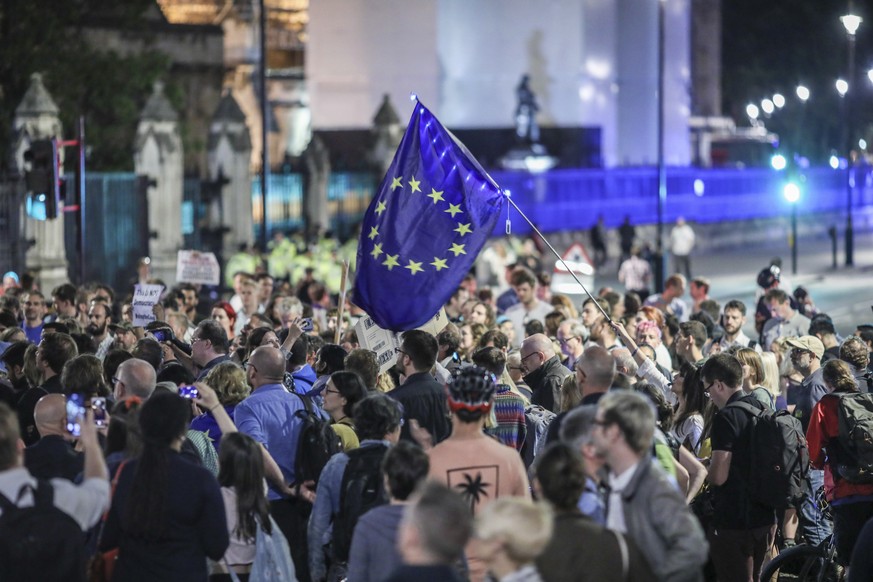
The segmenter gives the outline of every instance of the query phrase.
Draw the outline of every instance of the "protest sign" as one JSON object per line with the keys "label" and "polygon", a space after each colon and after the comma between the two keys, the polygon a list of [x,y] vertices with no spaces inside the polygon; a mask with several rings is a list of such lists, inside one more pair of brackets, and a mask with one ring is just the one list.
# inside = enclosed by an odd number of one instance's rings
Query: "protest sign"
{"label": "protest sign", "polygon": [[211,285],[218,285],[220,280],[220,266],[214,254],[210,252],[204,252],[189,250],[181,250],[178,252],[176,277],[177,282],[184,283]]}
{"label": "protest sign", "polygon": [[[358,321],[355,328],[359,343],[363,348],[371,350],[376,353],[376,358],[380,368],[380,372],[386,372],[396,361],[396,349],[400,346],[402,333],[395,333],[384,329],[378,326],[368,314]],[[417,329],[425,331],[435,336],[448,324],[448,317],[442,308],[433,318]]]}
{"label": "protest sign", "polygon": [[145,285],[137,284],[134,288],[134,293],[132,302],[133,314],[133,325],[136,327],[143,327],[156,319],[153,311],[155,306],[160,300],[164,287],[161,285]]}

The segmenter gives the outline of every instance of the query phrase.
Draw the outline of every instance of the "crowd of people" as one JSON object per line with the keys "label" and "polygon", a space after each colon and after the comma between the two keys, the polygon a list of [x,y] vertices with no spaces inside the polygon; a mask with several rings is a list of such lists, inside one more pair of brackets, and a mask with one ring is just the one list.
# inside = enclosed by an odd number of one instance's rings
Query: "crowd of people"
{"label": "crowd of people", "polygon": [[[35,282],[6,274],[0,308],[0,538],[36,519],[27,509],[54,507],[53,527],[34,530],[40,552],[54,547],[57,560],[33,559],[32,543],[0,548],[0,580],[84,580],[87,572],[107,580],[176,580],[425,581],[757,581],[762,565],[784,548],[834,537],[839,562],[853,580],[871,580],[873,561],[855,542],[873,537],[873,450],[846,439],[846,408],[870,391],[873,325],[860,325],[844,338],[803,290],[785,291],[778,265],[769,265],[758,275],[759,299],[754,307],[733,298],[720,303],[710,281],[673,273],[658,294],[633,275],[640,251],[628,245],[620,290],[604,288],[580,303],[550,290],[535,244],[492,245],[443,306],[449,322],[436,335],[417,329],[401,333],[394,363],[387,369],[358,341],[353,289],[345,305],[313,267],[271,275],[269,263],[231,274],[233,289],[217,301],[197,285],[181,284],[166,291],[149,324],[134,326],[131,289],[65,284],[44,294]],[[760,418],[787,415],[807,439],[811,467],[801,469],[802,492],[783,503],[765,501],[754,488]],[[284,579],[264,573],[265,562],[285,568]]]}

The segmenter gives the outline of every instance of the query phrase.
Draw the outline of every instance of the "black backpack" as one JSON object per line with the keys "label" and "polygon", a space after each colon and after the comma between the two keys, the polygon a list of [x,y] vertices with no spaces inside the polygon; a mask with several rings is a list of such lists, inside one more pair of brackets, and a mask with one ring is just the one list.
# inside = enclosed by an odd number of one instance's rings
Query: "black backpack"
{"label": "black backpack", "polygon": [[804,491],[804,479],[809,468],[810,458],[805,436],[800,421],[785,410],[760,409],[748,403],[740,401],[731,403],[727,406],[741,409],[751,414],[750,465],[747,486],[751,499],[762,505],[776,509],[786,509],[802,498]]}
{"label": "black backpack", "polygon": [[826,395],[838,398],[839,451],[827,451],[836,467],[836,472],[843,478],[852,483],[873,483],[873,393],[840,393]]}
{"label": "black backpack", "polygon": [[296,411],[295,416],[300,419],[302,424],[299,435],[295,459],[295,478],[298,485],[308,481],[312,481],[317,484],[320,475],[325,465],[332,456],[342,450],[342,446],[340,438],[330,425],[329,421],[318,414],[309,398],[295,393],[303,401],[304,409]]}
{"label": "black backpack", "polygon": [[334,521],[331,548],[332,558],[339,562],[348,562],[353,531],[360,516],[375,507],[389,503],[385,490],[381,466],[389,447],[380,444],[356,449],[348,452],[349,461],[343,475],[340,496],[340,509]]}
{"label": "black backpack", "polygon": [[0,493],[0,503],[0,580],[22,582],[84,581],[86,560],[84,545],[85,536],[79,525],[71,516],[54,506],[54,488],[47,480],[38,480],[36,490],[25,484],[19,496],[29,487],[33,492],[34,506],[19,507]]}

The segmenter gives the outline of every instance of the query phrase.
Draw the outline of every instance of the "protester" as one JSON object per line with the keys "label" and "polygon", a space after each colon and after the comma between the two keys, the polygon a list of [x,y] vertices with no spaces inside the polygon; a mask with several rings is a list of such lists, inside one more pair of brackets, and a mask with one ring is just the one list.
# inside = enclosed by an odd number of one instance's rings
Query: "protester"
{"label": "protester", "polygon": [[[66,399],[60,394],[47,394],[38,401],[34,411],[34,421],[40,437],[38,441],[24,450],[24,463],[31,475],[38,479],[47,479],[60,478],[74,481],[82,471],[84,464],[84,458],[82,453],[75,451],[70,441],[74,438],[67,429]],[[71,419],[74,423],[77,419]]]}
{"label": "protester", "polygon": [[873,484],[852,477],[864,468],[858,467],[858,459],[853,455],[856,445],[852,438],[841,431],[840,407],[844,398],[850,401],[859,393],[851,366],[840,360],[831,360],[823,366],[823,379],[830,392],[822,397],[813,409],[807,430],[807,436],[811,465],[817,469],[823,469],[825,481],[834,485],[824,490],[833,515],[833,529],[836,542],[838,561],[847,566],[860,531],[864,525],[873,515]]}
{"label": "protester", "polygon": [[457,494],[444,485],[427,481],[405,509],[397,542],[404,562],[387,578],[386,582],[462,582],[455,565],[462,556],[472,532],[472,518],[467,503]]}
{"label": "protester", "polygon": [[384,475],[389,500],[388,504],[375,507],[361,516],[355,526],[350,551],[348,569],[348,579],[358,582],[379,582],[387,578],[402,562],[398,548],[398,533],[404,510],[413,491],[426,479],[429,468],[428,455],[417,445],[407,442],[399,442],[388,450],[382,462],[381,470]]}
{"label": "protester", "polygon": [[525,339],[520,348],[520,362],[525,373],[524,380],[532,393],[531,403],[540,405],[547,410],[558,413],[560,401],[560,390],[564,379],[572,373],[564,366],[555,351],[553,343],[543,334],[535,334]]}
{"label": "protester", "polygon": [[488,505],[477,516],[475,522],[475,534],[479,550],[488,571],[494,579],[507,582],[543,582],[534,561],[543,551],[551,538],[553,521],[551,512],[546,506],[534,504],[532,501],[518,498],[501,498]]}
{"label": "protester", "polygon": [[692,228],[687,223],[683,217],[679,217],[675,226],[671,229],[670,236],[670,249],[673,259],[673,270],[677,273],[683,272],[688,280],[692,279],[690,255],[695,243],[695,234]]}
{"label": "protester", "polygon": [[[555,515],[551,539],[537,559],[536,564],[545,582],[597,582],[652,581],[656,579],[642,554],[633,541],[616,531],[607,529],[577,507],[580,498],[585,496],[591,472],[586,466],[581,454],[569,444],[555,443],[548,446],[534,463],[535,480],[534,484],[538,495],[553,508]],[[526,534],[528,529],[519,529]]]}
{"label": "protester", "polygon": [[643,396],[628,392],[614,392],[599,400],[593,435],[597,452],[604,457],[609,467],[609,482],[611,490],[607,507],[607,527],[626,534],[639,546],[660,581],[697,581],[702,579],[702,566],[706,562],[708,546],[699,523],[687,507],[684,497],[651,460],[655,422],[654,414],[650,405]]}
{"label": "protester", "polygon": [[108,518],[103,529],[100,547],[102,551],[120,548],[113,578],[121,580],[151,580],[164,579],[201,581],[207,578],[207,557],[217,561],[223,556],[229,542],[224,505],[219,487],[213,475],[204,469],[182,459],[179,454],[190,414],[188,401],[174,394],[160,393],[149,399],[141,408],[139,418],[144,446],[141,456],[126,463],[121,471]]}

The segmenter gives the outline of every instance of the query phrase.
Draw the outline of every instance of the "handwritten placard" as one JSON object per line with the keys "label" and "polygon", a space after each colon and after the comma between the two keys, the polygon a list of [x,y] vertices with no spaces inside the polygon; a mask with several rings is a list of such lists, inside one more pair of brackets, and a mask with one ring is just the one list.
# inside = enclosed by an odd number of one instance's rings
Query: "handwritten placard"
{"label": "handwritten placard", "polygon": [[214,285],[218,285],[220,280],[220,266],[214,254],[210,252],[204,252],[189,250],[179,250],[177,258],[177,262],[176,281],[181,282],[195,284]]}
{"label": "handwritten placard", "polygon": [[164,287],[160,285],[137,284],[134,288],[134,292],[132,305],[133,311],[133,325],[136,327],[143,327],[156,319],[154,312],[154,307],[160,300]]}
{"label": "handwritten placard", "polygon": [[[396,348],[400,348],[402,332],[396,333],[383,329],[376,324],[368,314],[359,320],[355,327],[359,343],[364,348],[375,352],[380,371],[384,373],[393,366],[396,360]],[[428,332],[435,336],[448,324],[448,318],[443,308],[434,317],[418,329]]]}

